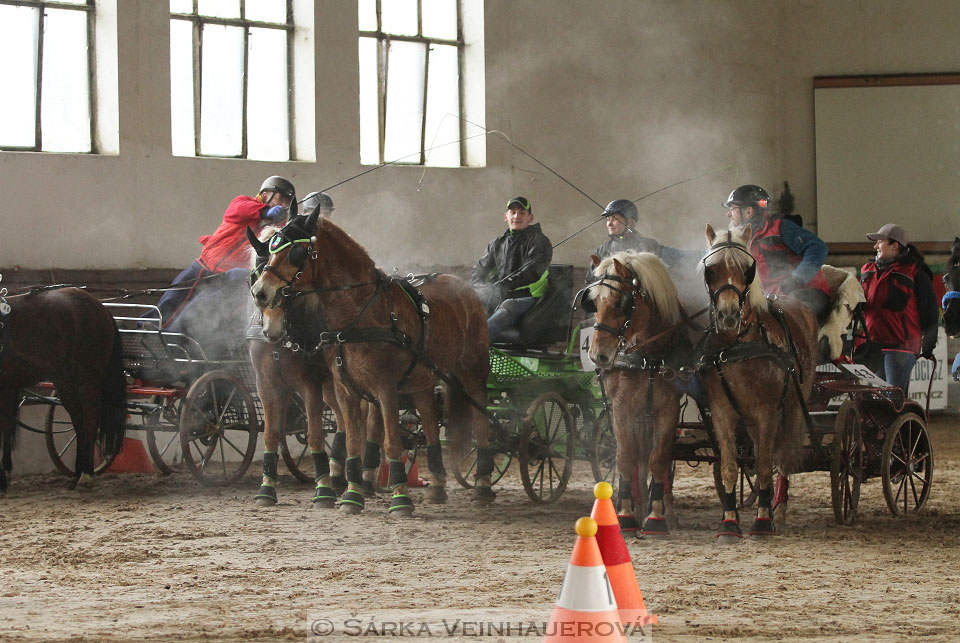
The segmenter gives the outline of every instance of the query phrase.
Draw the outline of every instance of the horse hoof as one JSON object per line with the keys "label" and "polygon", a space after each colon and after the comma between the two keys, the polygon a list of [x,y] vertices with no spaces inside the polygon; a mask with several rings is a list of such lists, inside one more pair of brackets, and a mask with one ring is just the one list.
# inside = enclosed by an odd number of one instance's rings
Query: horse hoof
{"label": "horse hoof", "polygon": [[721,521],[717,534],[717,542],[720,544],[732,544],[740,541],[742,537],[742,533],[738,523],[734,520],[726,520]]}
{"label": "horse hoof", "polygon": [[365,498],[375,498],[375,489],[372,481],[363,480],[361,485],[363,494]]}
{"label": "horse hoof", "polygon": [[85,473],[81,474],[76,482],[75,488],[79,491],[87,491],[92,489],[94,485],[94,478],[89,474]]}
{"label": "horse hoof", "polygon": [[474,490],[471,501],[485,503],[491,503],[496,499],[496,494],[491,487],[477,485]]}
{"label": "horse hoof", "polygon": [[403,517],[408,517],[412,516],[414,509],[413,503],[410,497],[404,493],[399,495],[394,495],[391,500],[391,504],[389,511],[391,515],[397,515]]}
{"label": "horse hoof", "polygon": [[411,506],[400,506],[398,507],[391,507],[389,510],[389,516],[392,518],[412,518],[414,513],[414,508]]}
{"label": "horse hoof", "polygon": [[265,507],[270,506],[275,506],[278,501],[275,488],[266,485],[262,485],[255,496],[255,501],[257,506]]}
{"label": "horse hoof", "polygon": [[334,492],[337,496],[341,496],[346,492],[347,488],[347,482],[345,476],[331,476],[331,486]]}
{"label": "horse hoof", "polygon": [[444,487],[440,486],[430,486],[427,488],[426,499],[427,504],[447,504],[448,496]]}
{"label": "horse hoof", "polygon": [[771,536],[778,535],[773,521],[769,518],[757,518],[748,533],[752,540],[757,541],[765,540]]}
{"label": "horse hoof", "polygon": [[365,503],[363,495],[357,491],[350,489],[341,494],[340,505],[339,509],[342,513],[349,514],[358,514],[364,509]]}
{"label": "horse hoof", "polygon": [[318,485],[315,489],[315,495],[312,499],[313,506],[317,508],[327,509],[335,507],[336,497],[332,488],[328,486],[322,486]]}
{"label": "horse hoof", "polygon": [[646,538],[664,538],[669,537],[669,527],[666,520],[662,517],[648,517],[644,522],[641,533]]}

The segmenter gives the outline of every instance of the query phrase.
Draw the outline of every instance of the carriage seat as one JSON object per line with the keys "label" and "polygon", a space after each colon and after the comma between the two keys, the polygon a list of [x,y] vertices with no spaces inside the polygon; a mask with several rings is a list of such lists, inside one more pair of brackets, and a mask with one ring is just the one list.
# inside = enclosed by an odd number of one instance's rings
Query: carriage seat
{"label": "carriage seat", "polygon": [[496,340],[494,345],[505,345],[511,348],[545,348],[557,343],[566,342],[568,338],[570,310],[573,294],[573,266],[568,264],[551,264],[549,268],[547,292],[521,318],[516,327],[505,330]]}

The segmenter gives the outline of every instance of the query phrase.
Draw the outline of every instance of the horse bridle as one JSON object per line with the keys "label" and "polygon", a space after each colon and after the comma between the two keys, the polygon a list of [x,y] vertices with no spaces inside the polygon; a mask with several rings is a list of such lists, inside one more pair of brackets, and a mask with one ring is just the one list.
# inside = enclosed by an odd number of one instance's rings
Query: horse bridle
{"label": "horse bridle", "polygon": [[[285,285],[277,290],[268,308],[274,308],[278,306],[285,310],[289,304],[290,300],[302,294],[293,290],[294,284],[300,279],[307,260],[315,260],[318,256],[314,246],[315,238],[295,221],[291,221],[271,237],[268,246],[269,255],[259,256],[256,267],[250,274],[251,289],[262,273],[269,272]],[[286,260],[298,270],[289,280],[277,269],[269,264],[269,256],[289,248]]]}
{"label": "horse bridle", "polygon": [[712,292],[705,280],[705,284],[710,300],[711,315],[716,325],[716,309],[720,295],[727,290],[732,290],[738,297],[738,311],[742,322],[743,310],[750,293],[750,286],[754,280],[756,273],[756,260],[743,244],[728,240],[711,247],[710,251],[701,261],[703,265],[705,277],[707,273],[707,260],[719,251],[726,249],[734,249],[747,255],[751,260],[750,266],[744,273],[744,278],[747,286],[742,290],[730,283],[724,284]]}
{"label": "horse bridle", "polygon": [[[604,286],[620,294],[619,309],[626,319],[619,329],[599,322],[594,323],[593,328],[598,331],[602,331],[612,334],[617,337],[622,347],[625,341],[626,332],[629,327],[637,296],[646,301],[650,295],[641,286],[639,278],[634,274],[628,277],[624,277],[620,275],[607,273],[593,286]],[[630,289],[624,289],[606,282],[608,281],[630,285]],[[593,308],[592,312],[596,312],[595,304],[591,301]]]}

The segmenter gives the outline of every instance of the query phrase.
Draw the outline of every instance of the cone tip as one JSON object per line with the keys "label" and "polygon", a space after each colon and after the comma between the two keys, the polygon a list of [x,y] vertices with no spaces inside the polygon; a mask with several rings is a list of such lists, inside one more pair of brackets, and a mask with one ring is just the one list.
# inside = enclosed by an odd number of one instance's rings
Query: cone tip
{"label": "cone tip", "polygon": [[575,529],[578,536],[585,537],[595,536],[597,532],[598,528],[596,521],[589,517],[582,517],[575,523]]}
{"label": "cone tip", "polygon": [[594,494],[596,499],[610,499],[613,494],[613,489],[609,482],[601,481],[596,484],[594,488]]}

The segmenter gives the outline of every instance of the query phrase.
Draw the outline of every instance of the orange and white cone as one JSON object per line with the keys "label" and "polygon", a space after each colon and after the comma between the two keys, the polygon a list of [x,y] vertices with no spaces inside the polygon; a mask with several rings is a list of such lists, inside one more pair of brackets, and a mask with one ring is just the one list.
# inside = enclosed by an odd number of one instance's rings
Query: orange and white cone
{"label": "orange and white cone", "polygon": [[565,577],[545,633],[544,643],[575,641],[609,641],[626,642],[624,626],[620,622],[617,611],[617,605],[609,582],[606,577],[604,565],[596,540],[597,524],[592,518],[583,517],[578,520],[575,527],[578,536]]}
{"label": "orange and white cone", "polygon": [[596,539],[618,607],[621,622],[626,625],[642,625],[654,624],[658,622],[657,616],[648,613],[637,579],[629,552],[621,532],[616,512],[611,499],[613,492],[612,486],[606,482],[599,482],[594,486],[595,502],[591,516],[598,525]]}

